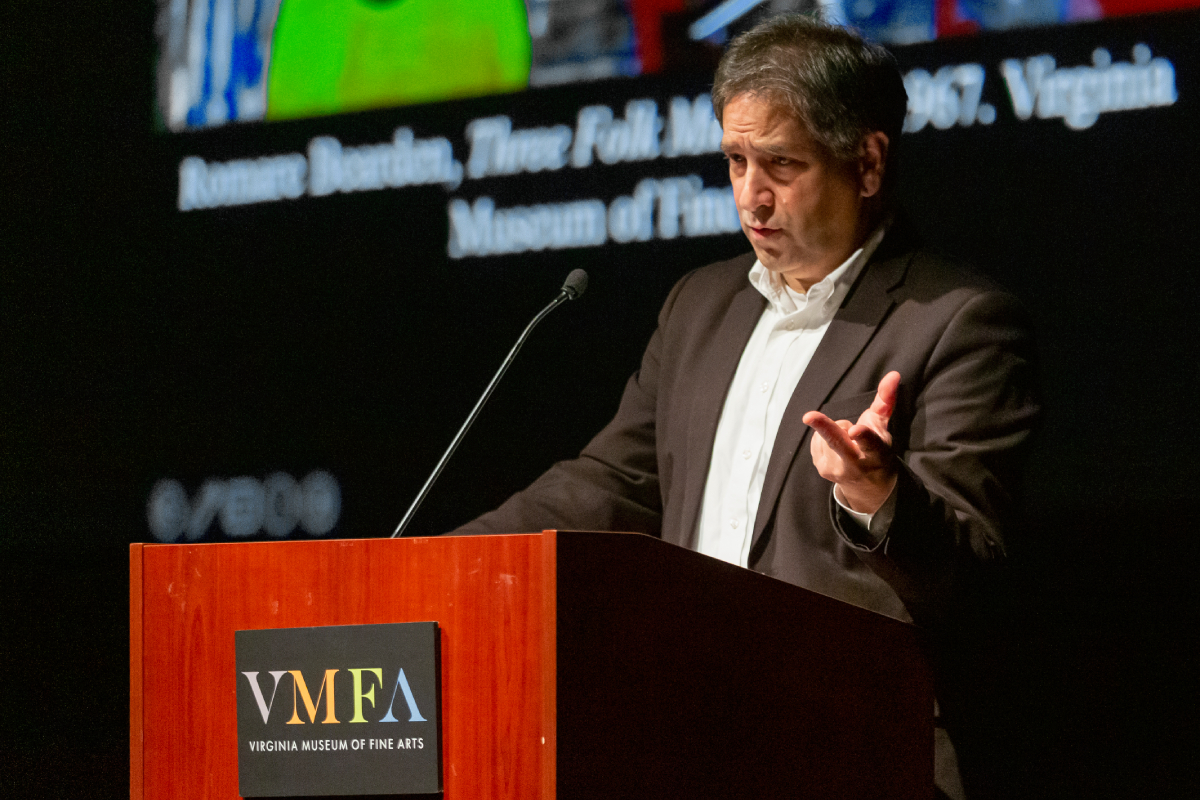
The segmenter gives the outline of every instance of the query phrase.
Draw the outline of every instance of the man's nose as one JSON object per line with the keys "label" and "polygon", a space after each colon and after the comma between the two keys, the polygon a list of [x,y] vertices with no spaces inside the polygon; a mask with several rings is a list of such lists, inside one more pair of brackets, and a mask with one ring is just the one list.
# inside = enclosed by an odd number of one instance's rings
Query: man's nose
{"label": "man's nose", "polygon": [[739,210],[750,213],[762,219],[769,216],[773,208],[774,195],[762,170],[750,165],[747,169],[738,194],[737,203]]}

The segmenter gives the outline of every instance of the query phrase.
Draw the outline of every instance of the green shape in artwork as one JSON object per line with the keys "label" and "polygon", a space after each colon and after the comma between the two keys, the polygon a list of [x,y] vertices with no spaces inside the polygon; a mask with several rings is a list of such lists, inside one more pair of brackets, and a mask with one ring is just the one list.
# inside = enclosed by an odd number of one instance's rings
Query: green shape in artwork
{"label": "green shape in artwork", "polygon": [[524,0],[282,0],[272,38],[267,79],[267,118],[279,120],[519,90],[528,84],[532,51]]}

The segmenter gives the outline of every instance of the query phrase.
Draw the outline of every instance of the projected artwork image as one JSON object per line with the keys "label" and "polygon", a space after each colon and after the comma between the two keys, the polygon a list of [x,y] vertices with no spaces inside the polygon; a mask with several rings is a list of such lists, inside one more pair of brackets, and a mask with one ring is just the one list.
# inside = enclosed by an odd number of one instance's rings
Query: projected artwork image
{"label": "projected artwork image", "polygon": [[306,117],[517,90],[529,84],[530,34],[523,0],[190,0],[171,0],[162,8],[159,77],[160,111],[169,129],[211,126],[233,121]]}
{"label": "projected artwork image", "polygon": [[773,14],[800,11],[861,30],[868,37],[892,46],[1022,27],[1053,25],[1200,5],[1200,0],[159,0],[158,111],[165,128],[179,130],[212,127],[236,121],[285,120],[517,91],[526,88],[701,67],[731,37]]}

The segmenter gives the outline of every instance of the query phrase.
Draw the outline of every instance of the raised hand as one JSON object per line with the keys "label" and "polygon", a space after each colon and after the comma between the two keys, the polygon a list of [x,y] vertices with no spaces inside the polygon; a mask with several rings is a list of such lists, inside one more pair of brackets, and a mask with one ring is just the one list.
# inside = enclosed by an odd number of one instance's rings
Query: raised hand
{"label": "raised hand", "polygon": [[814,465],[822,477],[836,484],[841,500],[853,510],[864,513],[873,513],[881,507],[895,486],[898,467],[891,449],[892,439],[888,426],[895,404],[901,375],[894,371],[884,376],[879,385],[875,399],[854,424],[847,420],[834,421],[817,410],[804,414],[803,422],[813,428],[817,435],[812,437],[811,450]]}

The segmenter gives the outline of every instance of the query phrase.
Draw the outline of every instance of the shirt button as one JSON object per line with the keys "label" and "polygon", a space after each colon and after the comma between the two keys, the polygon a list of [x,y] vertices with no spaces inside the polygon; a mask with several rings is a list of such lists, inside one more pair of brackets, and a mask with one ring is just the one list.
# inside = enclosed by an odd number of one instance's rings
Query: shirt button
{"label": "shirt button", "polygon": [[787,330],[794,330],[795,326],[795,322],[793,321],[789,321],[786,325]]}
{"label": "shirt button", "polygon": [[730,521],[730,527],[733,529],[737,529],[739,524],[737,519],[733,519],[731,520]]}
{"label": "shirt button", "polygon": [[750,458],[752,454],[751,450],[747,449],[746,449],[742,452],[742,456],[745,460]]}
{"label": "shirt button", "polygon": [[765,382],[760,385],[760,393],[764,394],[768,392],[769,388],[769,383]]}

